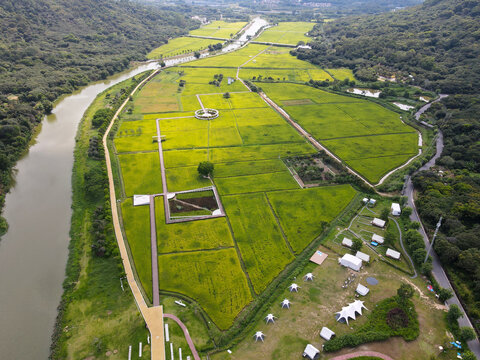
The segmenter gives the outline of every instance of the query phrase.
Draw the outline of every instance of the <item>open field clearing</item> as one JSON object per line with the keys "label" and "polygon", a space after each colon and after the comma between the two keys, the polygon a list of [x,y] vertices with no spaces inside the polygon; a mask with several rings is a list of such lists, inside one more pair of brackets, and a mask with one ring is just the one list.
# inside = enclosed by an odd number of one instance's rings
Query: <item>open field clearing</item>
{"label": "open field clearing", "polygon": [[190,32],[191,35],[201,36],[205,36],[223,38],[231,38],[247,24],[247,22],[229,22],[221,21],[217,20]]}
{"label": "open field clearing", "polygon": [[[265,80],[267,79],[279,81],[283,81],[300,82],[302,83],[307,82],[312,79],[307,69],[302,69],[298,70],[294,69],[279,69],[257,68],[241,68],[239,76],[243,79],[250,80]],[[323,80],[321,79],[313,79],[316,80]]]}
{"label": "open field clearing", "polygon": [[191,166],[197,166],[202,161],[208,161],[208,149],[194,149],[192,150],[176,150],[164,151],[164,155],[165,165],[166,168],[176,167]]}
{"label": "open field clearing", "polygon": [[135,266],[135,271],[150,302],[152,301],[152,270],[151,261],[150,238],[149,206],[142,206],[134,207],[131,198],[127,198],[121,205],[122,219],[124,226],[126,238]]}
{"label": "open field clearing", "polygon": [[179,96],[177,92],[178,84],[177,86],[176,81],[179,77],[178,73],[168,72],[162,72],[156,76],[143,87],[134,97],[134,105],[133,109],[134,113],[149,113],[162,112],[181,111],[179,100]]}
{"label": "open field clearing", "polygon": [[325,77],[333,80],[328,74],[315,65],[305,61],[300,60],[295,57],[291,56],[289,52],[292,49],[283,47],[276,47],[270,46],[263,52],[243,66],[246,68],[259,68],[282,69],[317,69],[323,72]]}
{"label": "open field clearing", "polygon": [[115,137],[114,142],[116,151],[120,153],[124,152],[147,151],[153,151],[159,148],[158,147],[157,143],[153,141],[153,137],[157,135],[155,121],[153,120],[139,120],[135,121],[123,121]]}
{"label": "open field clearing", "polygon": [[304,35],[313,28],[314,24],[307,22],[282,22],[275,26],[271,27],[264,31],[256,41],[278,43],[288,44],[295,45],[300,41],[308,42],[312,39]]}
{"label": "open field clearing", "polygon": [[[292,282],[299,284],[300,288],[298,293],[290,293],[287,288],[272,302],[272,307],[266,310],[264,316],[268,313],[273,313],[277,318],[274,324],[265,324],[263,317],[254,326],[255,331],[262,331],[265,335],[265,342],[255,342],[252,336],[248,336],[231,349],[232,355],[224,351],[209,357],[213,360],[256,360],[260,352],[263,359],[288,360],[300,359],[306,344],[309,343],[321,350],[324,340],[319,337],[320,329],[325,326],[332,330],[339,336],[352,333],[366,322],[369,315],[379,301],[396,294],[397,289],[403,282],[410,282],[422,290],[422,295],[416,290],[413,299],[420,323],[420,337],[416,340],[408,342],[398,337],[381,342],[376,342],[359,346],[355,350],[371,350],[386,354],[398,360],[406,360],[429,359],[431,355],[437,354],[438,345],[443,343],[446,338],[443,312],[434,298],[427,294],[424,281],[420,279],[411,280],[406,276],[380,261],[375,261],[360,271],[354,281],[344,290],[341,286],[352,273],[337,263],[337,254],[320,246],[321,251],[329,255],[322,265],[308,264],[301,274],[312,272],[315,280],[308,282],[292,278]],[[367,296],[361,298],[369,310],[355,320],[351,320],[348,325],[336,322],[334,314],[349,303],[355,300],[354,293],[358,283],[369,286],[370,292]],[[326,354],[322,352],[319,359],[325,360],[338,355],[353,352],[350,347],[339,352]],[[291,301],[292,307],[288,310],[280,308],[280,303],[285,297]],[[380,282],[376,285],[367,285],[366,277],[374,277]]]}
{"label": "open field clearing", "polygon": [[193,52],[205,49],[210,45],[216,44],[222,40],[208,39],[197,38],[189,37],[180,37],[173,39],[169,40],[167,44],[161,46],[151,51],[147,56],[148,59],[160,59],[165,57],[169,57]]}
{"label": "open field clearing", "polygon": [[159,158],[157,151],[150,153],[123,154],[118,156],[120,163],[121,170],[125,194],[128,197],[137,194],[154,194],[162,192],[162,185]]}
{"label": "open field clearing", "polygon": [[355,78],[352,70],[347,68],[339,68],[335,69],[326,69],[334,78],[340,81],[347,79],[351,80],[355,80]]}
{"label": "open field clearing", "polygon": [[[159,253],[167,253],[222,248],[233,247],[233,240],[225,218],[217,218],[204,220],[170,224],[165,225],[165,217],[162,197],[155,197],[155,208],[158,248]],[[189,292],[184,294],[189,296]]]}
{"label": "open field clearing", "polygon": [[219,190],[220,194],[225,195],[232,194],[256,192],[263,191],[293,189],[300,187],[293,178],[286,168],[285,168],[283,172],[279,172],[263,174],[247,175],[236,177],[231,177],[219,178],[215,180]]}
{"label": "open field clearing", "polygon": [[290,251],[284,239],[263,193],[253,194],[229,196],[224,197],[224,205],[231,224],[236,242],[241,252],[242,258],[256,293],[261,293],[265,288],[284,268],[289,263],[295,258]]}
{"label": "open field clearing", "polygon": [[298,254],[315,238],[320,235],[324,228],[352,201],[357,192],[349,185],[340,185],[281,192],[268,192],[267,196],[294,251]]}
{"label": "open field clearing", "polygon": [[160,289],[185,294],[197,301],[205,310],[220,329],[226,329],[230,327],[238,314],[252,299],[245,275],[242,270],[235,249],[226,249],[215,251],[202,251],[178,254],[159,255],[159,264]]}

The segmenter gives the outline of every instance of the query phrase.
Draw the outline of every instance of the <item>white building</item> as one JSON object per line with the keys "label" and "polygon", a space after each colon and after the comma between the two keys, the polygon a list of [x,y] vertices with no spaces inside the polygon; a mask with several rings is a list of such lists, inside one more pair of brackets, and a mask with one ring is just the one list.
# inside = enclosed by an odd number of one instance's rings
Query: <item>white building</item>
{"label": "white building", "polygon": [[359,283],[356,289],[356,291],[359,295],[363,296],[365,296],[369,293],[369,289],[366,287],[360,284]]}
{"label": "white building", "polygon": [[303,357],[306,358],[313,360],[317,359],[320,353],[320,351],[312,345],[310,344],[308,344],[305,349],[303,353]]}
{"label": "white building", "polygon": [[394,259],[399,260],[401,255],[400,252],[396,251],[392,249],[388,248],[386,252],[386,256],[387,256]]}
{"label": "white building", "polygon": [[383,244],[384,242],[384,237],[381,236],[376,234],[373,234],[371,240],[379,244]]}
{"label": "white building", "polygon": [[369,255],[359,251],[358,250],[355,256],[363,261],[364,261],[368,263],[370,261],[370,257]]}
{"label": "white building", "polygon": [[393,216],[400,216],[401,214],[401,209],[399,204],[397,203],[392,203],[391,208],[391,212]]}
{"label": "white building", "polygon": [[369,206],[370,204],[372,208],[373,207],[376,205],[376,200],[374,199],[370,199],[369,202]]}
{"label": "white building", "polygon": [[342,245],[347,247],[350,248],[352,247],[353,243],[354,242],[350,239],[345,237],[344,238],[342,241]]}
{"label": "white building", "polygon": [[339,259],[339,263],[343,266],[347,267],[355,271],[359,271],[362,265],[362,260],[359,258],[350,254],[346,254],[341,258]]}
{"label": "white building", "polygon": [[329,340],[334,336],[335,336],[335,333],[333,331],[326,327],[323,327],[321,330],[320,335],[322,338],[328,341]]}
{"label": "white building", "polygon": [[368,198],[363,198],[363,199],[362,201],[364,205],[368,204],[369,200]]}
{"label": "white building", "polygon": [[372,225],[376,226],[380,228],[384,228],[386,223],[384,220],[378,218],[374,218],[372,221]]}

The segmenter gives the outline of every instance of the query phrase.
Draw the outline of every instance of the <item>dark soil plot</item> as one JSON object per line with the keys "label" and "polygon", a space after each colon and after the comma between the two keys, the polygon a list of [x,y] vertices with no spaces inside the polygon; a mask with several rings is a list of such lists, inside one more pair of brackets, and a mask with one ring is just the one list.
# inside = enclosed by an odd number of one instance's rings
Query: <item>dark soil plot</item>
{"label": "dark soil plot", "polygon": [[204,211],[208,213],[219,208],[216,199],[212,196],[208,196],[206,197],[200,197],[181,199],[174,198],[169,201],[170,210],[172,214],[184,213],[188,212],[197,211]]}

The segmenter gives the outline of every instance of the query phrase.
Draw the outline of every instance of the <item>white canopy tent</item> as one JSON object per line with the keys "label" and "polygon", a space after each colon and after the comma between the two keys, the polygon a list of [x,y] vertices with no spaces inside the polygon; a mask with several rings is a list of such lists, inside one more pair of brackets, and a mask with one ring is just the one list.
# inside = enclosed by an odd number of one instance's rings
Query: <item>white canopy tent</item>
{"label": "white canopy tent", "polygon": [[381,236],[376,234],[373,234],[372,237],[372,241],[374,241],[378,243],[379,244],[383,244],[384,242],[384,237]]}
{"label": "white canopy tent", "polygon": [[335,333],[333,331],[326,327],[323,327],[321,330],[320,335],[322,338],[328,341],[329,340],[334,336],[335,336]]}
{"label": "white canopy tent", "polygon": [[400,216],[401,214],[401,208],[399,204],[397,203],[392,203],[391,208],[391,212],[393,216]]}
{"label": "white canopy tent", "polygon": [[354,255],[363,261],[367,262],[367,264],[370,260],[370,256],[367,254],[360,251],[357,251],[356,255]]}
{"label": "white canopy tent", "polygon": [[392,249],[388,248],[386,252],[386,256],[387,256],[394,259],[399,260],[401,255],[400,252],[396,251]]}
{"label": "white canopy tent", "polygon": [[275,319],[276,317],[272,314],[271,313],[267,315],[265,319],[267,324],[270,323],[275,323]]}
{"label": "white canopy tent", "polygon": [[293,283],[292,283],[289,288],[289,291],[292,292],[298,292],[299,287],[300,288],[297,284]]}
{"label": "white canopy tent", "polygon": [[353,244],[353,241],[351,239],[344,237],[344,239],[342,241],[342,245],[347,247],[351,248]]}
{"label": "white canopy tent", "polygon": [[307,273],[304,277],[304,281],[313,281],[314,275],[311,273]]}
{"label": "white canopy tent", "polygon": [[290,307],[290,301],[288,299],[284,299],[281,304],[282,308],[285,308],[289,309]]}
{"label": "white canopy tent", "polygon": [[362,260],[357,257],[350,254],[346,254],[341,258],[339,259],[339,263],[343,266],[347,267],[355,271],[359,271],[362,265]]}
{"label": "white canopy tent", "polygon": [[369,293],[369,289],[365,286],[361,285],[363,284],[358,284],[357,289],[356,287],[356,291],[359,295],[363,296],[365,296]]}
{"label": "white canopy tent", "polygon": [[303,357],[307,357],[312,360],[316,359],[320,353],[320,351],[312,345],[310,344],[308,344],[305,349],[303,353]]}
{"label": "white canopy tent", "polygon": [[384,220],[378,218],[374,218],[372,221],[372,225],[382,228],[384,228],[386,223]]}
{"label": "white canopy tent", "polygon": [[261,331],[257,331],[254,336],[256,343],[259,340],[261,340],[263,343],[265,335]]}
{"label": "white canopy tent", "polygon": [[362,315],[362,310],[364,309],[369,310],[364,306],[364,302],[359,300],[355,300],[355,302],[351,303],[347,306],[342,308],[343,309],[339,312],[335,313],[337,321],[344,321],[348,324],[349,319],[351,319],[355,320],[357,315]]}

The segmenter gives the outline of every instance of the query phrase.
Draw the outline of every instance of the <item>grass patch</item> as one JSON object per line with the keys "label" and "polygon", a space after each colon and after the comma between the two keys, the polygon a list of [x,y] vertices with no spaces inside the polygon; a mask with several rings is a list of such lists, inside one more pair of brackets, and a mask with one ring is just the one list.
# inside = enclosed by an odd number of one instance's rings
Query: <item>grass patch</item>
{"label": "grass patch", "polygon": [[231,38],[247,24],[247,22],[228,22],[217,20],[190,32],[191,35],[204,36],[223,38]]}

